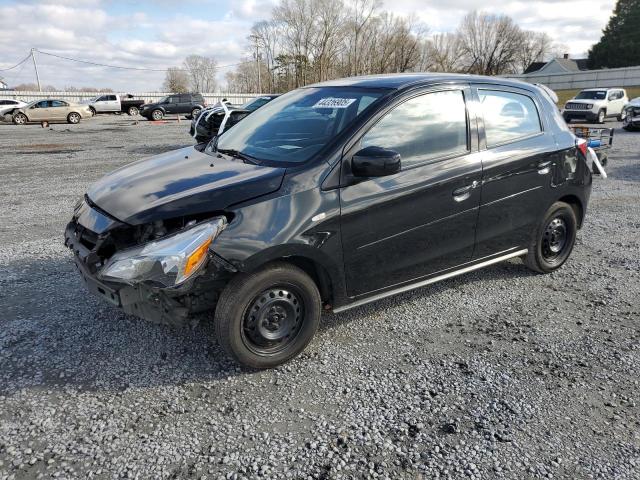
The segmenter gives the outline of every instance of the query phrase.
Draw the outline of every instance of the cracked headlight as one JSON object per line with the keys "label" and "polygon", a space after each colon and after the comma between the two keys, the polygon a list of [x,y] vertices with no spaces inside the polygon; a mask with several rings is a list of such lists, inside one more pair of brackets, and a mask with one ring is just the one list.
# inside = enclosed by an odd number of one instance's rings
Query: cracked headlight
{"label": "cracked headlight", "polygon": [[100,277],[106,280],[118,281],[132,284],[144,282],[163,287],[172,287],[181,284],[197,272],[205,263],[209,247],[213,241],[226,226],[226,220],[223,216],[198,224],[191,228],[150,243],[137,247],[121,251],[113,255],[100,273]]}

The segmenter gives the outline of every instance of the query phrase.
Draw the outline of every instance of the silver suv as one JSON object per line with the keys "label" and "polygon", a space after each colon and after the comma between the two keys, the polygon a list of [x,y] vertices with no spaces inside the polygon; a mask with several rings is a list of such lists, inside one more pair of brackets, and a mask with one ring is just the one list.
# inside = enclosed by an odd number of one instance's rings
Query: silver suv
{"label": "silver suv", "polygon": [[618,121],[622,121],[624,117],[623,107],[629,102],[625,89],[615,88],[594,88],[583,90],[575,97],[566,103],[562,113],[566,122],[569,123],[573,120],[579,120],[585,122],[596,122],[602,124],[607,117],[616,117]]}

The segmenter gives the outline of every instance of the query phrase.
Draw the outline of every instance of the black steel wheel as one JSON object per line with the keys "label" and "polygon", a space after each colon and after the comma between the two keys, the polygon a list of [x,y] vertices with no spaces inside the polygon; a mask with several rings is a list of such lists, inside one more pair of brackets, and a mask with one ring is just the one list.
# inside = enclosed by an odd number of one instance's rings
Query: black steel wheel
{"label": "black steel wheel", "polygon": [[305,272],[294,265],[278,262],[269,265],[258,271],[234,276],[222,292],[216,309],[215,318],[216,335],[222,348],[240,364],[254,368],[270,368],[284,363],[300,353],[311,340],[317,329],[321,312],[320,294],[314,282]]}
{"label": "black steel wheel", "polygon": [[549,273],[561,267],[569,257],[573,249],[577,231],[577,221],[575,212],[571,206],[563,202],[556,202],[548,210],[539,226],[529,247],[526,259],[527,266],[533,270],[542,273]]}

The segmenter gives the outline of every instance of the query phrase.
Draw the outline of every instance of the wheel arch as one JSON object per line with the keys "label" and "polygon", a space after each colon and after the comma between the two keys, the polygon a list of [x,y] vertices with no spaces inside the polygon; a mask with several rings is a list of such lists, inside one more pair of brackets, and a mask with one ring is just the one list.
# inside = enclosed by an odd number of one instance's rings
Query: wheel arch
{"label": "wheel arch", "polygon": [[333,304],[340,303],[344,293],[344,288],[340,270],[337,264],[329,259],[325,254],[312,247],[306,246],[291,246],[287,248],[275,247],[252,257],[243,262],[239,270],[249,272],[257,270],[273,262],[285,262],[296,266],[309,275],[318,288],[323,302]]}
{"label": "wheel arch", "polygon": [[582,227],[585,211],[584,206],[582,201],[579,197],[575,195],[570,194],[562,197],[558,199],[558,201],[566,203],[570,205],[574,211],[578,224],[578,228]]}

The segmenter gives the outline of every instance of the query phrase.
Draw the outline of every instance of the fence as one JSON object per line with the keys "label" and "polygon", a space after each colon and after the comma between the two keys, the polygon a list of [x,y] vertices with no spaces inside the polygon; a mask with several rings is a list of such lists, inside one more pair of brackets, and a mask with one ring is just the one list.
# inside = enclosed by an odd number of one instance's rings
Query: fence
{"label": "fence", "polygon": [[578,89],[602,87],[623,87],[640,86],[640,65],[635,67],[595,70],[561,73],[547,74],[534,72],[526,75],[509,75],[505,77],[524,81],[530,83],[540,83],[545,85],[553,90],[561,90]]}
{"label": "fence", "polygon": [[[72,102],[82,102],[98,96],[106,94],[105,92],[67,92],[63,91],[49,92],[25,91],[0,90],[0,99],[17,99],[29,102],[34,100],[52,98],[63,99]],[[213,104],[224,98],[228,99],[233,104],[241,105],[260,95],[258,94],[237,94],[215,93],[202,93],[208,104]],[[159,100],[170,93],[154,92],[147,92],[145,93],[134,93],[135,98],[143,99],[147,102],[154,102]]]}

